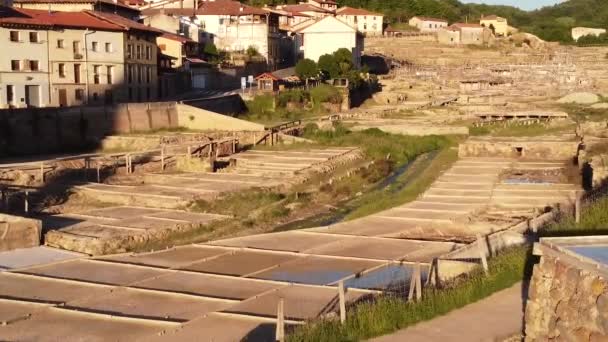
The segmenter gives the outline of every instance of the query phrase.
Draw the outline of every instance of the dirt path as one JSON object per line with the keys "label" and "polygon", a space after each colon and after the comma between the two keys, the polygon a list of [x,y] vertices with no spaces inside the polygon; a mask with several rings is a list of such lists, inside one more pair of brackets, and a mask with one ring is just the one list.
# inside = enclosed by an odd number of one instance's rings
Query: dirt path
{"label": "dirt path", "polygon": [[420,341],[440,341],[444,342],[459,341],[502,341],[522,331],[523,327],[523,316],[524,308],[522,299],[522,283],[518,283],[510,288],[496,293],[485,299],[451,312],[446,315],[424,322],[403,330],[371,340],[373,342]]}

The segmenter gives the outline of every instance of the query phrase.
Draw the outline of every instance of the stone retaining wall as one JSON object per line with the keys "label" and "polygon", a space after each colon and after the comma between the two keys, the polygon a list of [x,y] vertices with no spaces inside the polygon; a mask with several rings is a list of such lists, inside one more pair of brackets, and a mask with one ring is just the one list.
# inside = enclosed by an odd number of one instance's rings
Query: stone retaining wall
{"label": "stone retaining wall", "polygon": [[588,341],[593,342],[608,341],[608,280],[601,277],[595,272],[577,267],[575,264],[554,256],[543,255],[539,264],[535,265],[529,291],[529,296],[526,307],[525,320],[526,341]]}
{"label": "stone retaining wall", "polygon": [[471,139],[459,145],[459,157],[496,157],[511,158],[544,159],[565,160],[574,158],[577,154],[578,148],[578,142],[561,140],[551,141],[537,141],[526,139],[515,139],[511,140],[501,139],[492,140],[488,139]]}
{"label": "stone retaining wall", "polygon": [[40,221],[21,217],[2,214],[0,214],[0,251],[6,251],[21,248],[25,248],[34,247],[40,245],[42,226]]}

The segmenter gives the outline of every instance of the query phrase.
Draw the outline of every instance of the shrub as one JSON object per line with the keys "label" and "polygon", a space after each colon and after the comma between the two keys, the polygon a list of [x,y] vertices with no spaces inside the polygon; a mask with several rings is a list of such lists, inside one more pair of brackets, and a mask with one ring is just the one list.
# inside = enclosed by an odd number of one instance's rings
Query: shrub
{"label": "shrub", "polygon": [[319,75],[319,71],[317,65],[313,60],[307,59],[303,59],[297,63],[295,68],[296,74],[299,78],[308,82],[308,79],[315,78]]}
{"label": "shrub", "polygon": [[274,99],[272,95],[261,95],[253,98],[251,101],[247,101],[246,104],[248,111],[250,115],[265,116],[270,116],[273,111],[274,113]]}
{"label": "shrub", "polygon": [[303,90],[295,89],[282,92],[278,95],[277,102],[278,107],[286,107],[288,103],[296,103],[301,104],[306,102],[309,98],[309,94]]}
{"label": "shrub", "polygon": [[336,78],[340,76],[340,69],[337,61],[334,55],[324,54],[319,58],[318,67],[323,74],[325,78]]}
{"label": "shrub", "polygon": [[246,54],[250,57],[258,56],[259,54],[258,49],[254,46],[249,46],[246,51]]}
{"label": "shrub", "polygon": [[333,86],[325,84],[322,84],[310,90],[310,95],[312,102],[316,105],[323,103],[330,103],[339,104],[342,100],[342,96],[337,88]]}

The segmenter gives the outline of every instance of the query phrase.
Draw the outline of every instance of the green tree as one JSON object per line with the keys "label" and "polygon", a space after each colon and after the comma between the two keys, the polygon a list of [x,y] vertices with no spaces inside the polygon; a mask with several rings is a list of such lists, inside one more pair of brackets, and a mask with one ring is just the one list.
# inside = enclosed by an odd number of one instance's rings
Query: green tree
{"label": "green tree", "polygon": [[324,54],[319,58],[318,65],[319,70],[323,73],[324,77],[329,78],[336,78],[340,76],[340,69],[337,62],[336,58],[332,55],[328,54]]}
{"label": "green tree", "polygon": [[319,76],[319,71],[317,65],[313,60],[307,59],[303,59],[298,62],[295,67],[296,75],[301,79],[305,80],[307,88],[309,79],[315,78]]}
{"label": "green tree", "polygon": [[334,58],[340,71],[339,72],[339,76],[342,77],[346,75],[350,71],[353,69],[353,63],[352,59],[353,57],[352,52],[348,49],[344,48],[340,48],[333,53]]}

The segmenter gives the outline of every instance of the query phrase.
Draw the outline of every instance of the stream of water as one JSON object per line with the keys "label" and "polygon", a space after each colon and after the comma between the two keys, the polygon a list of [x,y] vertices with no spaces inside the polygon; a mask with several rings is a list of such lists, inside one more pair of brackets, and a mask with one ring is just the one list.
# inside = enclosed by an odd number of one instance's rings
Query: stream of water
{"label": "stream of water", "polygon": [[[275,232],[326,226],[338,223],[344,220],[348,214],[359,208],[362,202],[360,196],[340,202],[335,205],[336,209],[329,212],[323,213],[299,220],[290,222],[279,226],[274,229]],[[392,193],[396,193],[402,190],[409,185],[411,178],[403,182],[399,182],[399,178],[407,172],[413,164],[420,160],[429,160],[435,157],[438,151],[433,151],[419,156],[415,159],[400,166],[394,170],[386,177],[373,186],[366,190],[363,196],[376,191],[386,190]]]}

